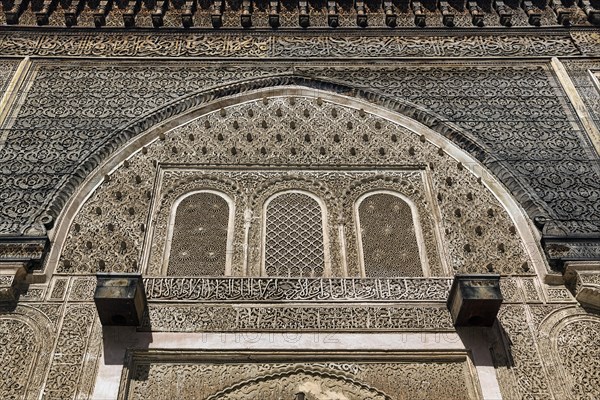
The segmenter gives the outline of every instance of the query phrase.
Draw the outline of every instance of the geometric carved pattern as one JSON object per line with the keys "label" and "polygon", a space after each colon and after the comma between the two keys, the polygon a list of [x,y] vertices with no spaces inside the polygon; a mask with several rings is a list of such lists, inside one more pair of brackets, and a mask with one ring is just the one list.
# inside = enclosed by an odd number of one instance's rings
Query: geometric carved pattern
{"label": "geometric carved pattern", "polygon": [[322,209],[318,202],[308,195],[301,193],[283,193],[272,199],[268,204],[266,212],[265,267],[267,276],[294,277],[318,277],[323,275],[325,261],[324,257],[323,226]]}
{"label": "geometric carved pattern", "polygon": [[172,236],[169,265],[167,275],[178,276],[217,276],[224,275],[227,246],[229,207],[226,200],[218,194],[212,193],[196,193],[185,198],[177,207]]}
{"label": "geometric carved pattern", "polygon": [[[237,399],[241,400],[254,399],[268,400],[293,399],[295,393],[304,392],[308,400],[319,399],[385,400],[398,399],[459,400],[477,398],[477,380],[467,360],[461,355],[439,355],[440,361],[422,361],[418,359],[407,359],[399,362],[394,360],[329,360],[321,355],[319,359],[302,362],[293,362],[294,354],[286,354],[286,362],[279,360],[246,362],[235,359],[237,355],[220,354],[217,363],[202,359],[200,355],[185,352],[182,356],[185,361],[178,361],[181,354],[164,352],[157,356],[166,359],[156,360],[152,353],[136,352],[128,367],[129,371],[121,387],[126,389],[122,399],[132,399],[151,398],[160,399],[174,396],[181,399]],[[248,355],[252,359],[263,355]]]}
{"label": "geometric carved pattern", "polygon": [[386,278],[382,279],[364,278],[190,278],[158,278],[144,278],[147,300],[173,301],[215,302],[219,303],[232,302],[286,302],[291,301],[314,302],[324,301],[333,302],[358,301],[446,301],[452,280],[445,278]]}
{"label": "geometric carved pattern", "polygon": [[[170,184],[160,188],[162,198],[170,198],[169,191],[186,186],[190,191],[208,189],[225,193],[236,202],[232,274],[258,276],[261,268],[254,268],[261,258],[262,230],[257,229],[263,219],[263,204],[278,192],[299,191],[315,193],[326,206],[328,220],[323,222],[330,245],[322,251],[330,253],[332,272],[339,274],[343,269],[339,232],[346,234],[348,276],[360,276],[353,207],[362,195],[375,191],[397,192],[409,198],[417,208],[425,246],[426,258],[433,276],[446,276],[438,247],[443,244],[449,250],[447,263],[454,271],[473,272],[532,273],[523,245],[510,217],[492,193],[470,172],[449,155],[417,134],[375,114],[327,100],[301,95],[282,95],[233,105],[203,115],[166,133],[164,139],[155,141],[129,158],[127,165],[116,169],[87,200],[71,226],[58,268],[60,272],[93,272],[100,269],[136,271],[141,260],[141,247],[148,218],[157,170],[155,164],[218,164],[230,167],[212,171],[208,168],[163,170],[162,179]],[[381,165],[376,171],[356,170],[344,164],[350,162],[361,165]],[[149,268],[162,261],[161,249],[153,247]],[[245,224],[249,224],[247,259],[243,257]],[[274,171],[268,168],[239,170],[239,164],[270,166]],[[164,215],[170,215],[171,206],[160,210],[158,221],[162,227]],[[337,170],[329,168],[307,169],[307,165],[337,165]],[[433,193],[428,194],[424,180],[431,180]],[[108,249],[120,248],[123,241],[123,251],[117,253]],[[193,188],[194,178],[203,183]],[[439,206],[440,221],[434,220]],[[245,261],[249,264],[247,270],[240,268]],[[160,272],[152,270],[151,275],[158,276]],[[298,166],[290,171],[289,164]]]}
{"label": "geometric carved pattern", "polygon": [[15,399],[28,398],[33,393],[28,393],[28,385],[35,366],[35,361],[39,351],[39,347],[35,333],[31,327],[21,320],[2,317],[0,320],[0,371],[2,371],[2,377],[0,377],[0,397],[3,399]]}
{"label": "geometric carved pattern", "polygon": [[408,276],[422,276],[422,269],[417,242],[411,208],[406,202],[399,197],[388,193],[371,194],[361,202],[358,210],[359,214],[362,248],[366,276],[373,277]]}
{"label": "geometric carved pattern", "polygon": [[242,305],[220,305],[208,304],[184,305],[172,304],[150,304],[148,318],[143,321],[143,329],[155,332],[255,332],[259,331],[288,332],[360,332],[428,330],[443,331],[455,331],[448,311],[445,305],[394,306],[364,305],[336,305],[336,307],[325,307],[321,304],[301,306],[266,305],[262,306]]}
{"label": "geometric carved pattern", "polygon": [[[472,33],[461,35],[392,35],[363,36],[338,34],[313,37],[306,35],[273,35],[257,33],[250,35],[171,33],[165,35],[155,32],[151,34],[129,34],[124,38],[117,35],[98,32],[91,35],[66,35],[46,33],[11,32],[0,34],[0,54],[54,56],[92,56],[169,57],[274,57],[395,57],[404,56],[439,57],[450,56],[454,57],[509,56],[546,56],[575,55],[580,53],[568,34],[548,35],[477,35]],[[591,32],[587,31],[582,35],[589,36]]]}
{"label": "geometric carved pattern", "polygon": [[0,61],[0,100],[4,94],[7,87],[15,71],[19,64],[19,63],[15,61],[5,60]]}
{"label": "geometric carved pattern", "polygon": [[600,399],[600,320],[576,320],[564,326],[557,334],[556,343],[559,356],[568,378],[570,389],[569,395],[574,399]]}

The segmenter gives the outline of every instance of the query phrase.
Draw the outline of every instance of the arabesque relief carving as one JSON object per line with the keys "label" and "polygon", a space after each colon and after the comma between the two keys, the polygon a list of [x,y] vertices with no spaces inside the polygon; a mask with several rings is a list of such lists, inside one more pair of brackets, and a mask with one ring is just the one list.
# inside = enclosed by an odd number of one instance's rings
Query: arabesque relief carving
{"label": "arabesque relief carving", "polygon": [[[82,62],[76,65],[47,63],[35,61],[29,76],[36,81],[29,89],[8,136],[10,152],[0,151],[0,160],[7,169],[2,176],[2,185],[10,189],[9,207],[0,209],[0,231],[5,232],[21,232],[42,220],[56,218],[69,196],[87,174],[124,142],[159,121],[224,95],[224,91],[215,87],[242,80],[244,85],[228,86],[226,93],[230,94],[266,86],[297,84],[349,93],[411,116],[450,138],[481,160],[505,184],[531,217],[542,217],[553,220],[566,232],[594,232],[598,225],[587,221],[599,220],[598,202],[588,200],[598,197],[594,184],[600,174],[593,169],[591,147],[586,135],[574,121],[573,110],[565,101],[565,95],[547,65],[536,62],[500,65],[485,63],[433,63],[426,65],[380,65],[373,67],[340,67],[273,65],[248,65],[242,68],[227,63],[215,68],[190,62],[183,69],[181,64],[161,63],[150,68],[135,63],[115,65],[96,60],[93,65]],[[28,192],[17,189],[24,184],[25,177],[17,175],[15,169],[32,171],[26,178],[37,182],[35,188]],[[72,109],[59,108],[62,118],[54,118],[56,105],[68,103],[64,96],[74,99],[78,106]],[[575,195],[558,199],[553,193],[563,187]],[[67,151],[71,156],[58,162],[52,154]],[[583,198],[575,194],[584,186],[591,196]],[[55,89],[59,87],[69,87],[57,97]],[[49,199],[43,205],[38,202],[39,198]],[[532,158],[532,147],[540,157]],[[33,130],[39,139],[31,140]],[[91,151],[97,158],[88,158]],[[115,109],[117,103],[124,106]]]}
{"label": "arabesque relief carving", "polygon": [[126,35],[99,33],[93,35],[79,34],[61,34],[13,32],[0,34],[0,53],[7,55],[137,57],[212,57],[271,58],[292,57],[408,57],[412,56],[438,57],[526,56],[564,56],[581,54],[568,34],[536,36],[524,35],[456,35],[408,36],[404,35],[374,36],[337,36],[323,35],[313,37],[269,34],[237,35],[218,34],[207,35],[184,33],[164,35],[158,32],[150,34],[138,34],[130,33]]}
{"label": "arabesque relief carving", "polygon": [[[446,274],[441,262],[452,264],[453,271],[519,273],[530,272],[528,260],[513,223],[503,207],[472,173],[446,153],[416,134],[361,109],[350,108],[317,98],[283,96],[250,102],[212,112],[169,132],[131,157],[109,177],[86,203],[72,224],[59,268],[60,272],[134,271],[139,269],[141,245],[144,241],[148,211],[157,216],[155,227],[151,227],[153,248],[148,270],[154,275],[160,274],[164,251],[165,225],[178,187],[184,182],[201,182],[198,186],[190,186],[190,191],[201,189],[221,190],[237,202],[234,229],[234,275],[244,275],[239,269],[244,263],[244,245],[248,244],[247,273],[256,277],[260,270],[261,228],[252,219],[259,218],[265,200],[279,191],[294,189],[311,191],[327,205],[333,270],[341,271],[340,225],[345,227],[348,275],[359,276],[356,225],[353,207],[359,197],[372,190],[391,190],[412,198],[417,207],[431,274],[438,277]],[[303,171],[291,172],[207,170],[198,173],[191,168],[162,173],[161,191],[167,200],[163,207],[162,193],[152,205],[152,193],[157,166],[165,163],[238,165],[247,163],[263,165],[344,165],[348,160],[365,165],[380,165],[379,170],[338,172]],[[450,259],[441,258],[438,237],[444,237]],[[414,172],[389,169],[391,165],[418,168]],[[248,234],[244,235],[246,222],[251,224]],[[433,194],[428,193],[429,179],[433,188]],[[438,223],[434,219],[436,212],[440,214]]]}
{"label": "arabesque relief carving", "polygon": [[307,399],[379,399],[384,400],[421,399],[436,400],[449,399],[468,399],[479,398],[476,387],[477,383],[466,360],[447,360],[424,362],[409,359],[403,362],[357,361],[276,362],[269,363],[263,362],[248,363],[238,362],[214,363],[198,360],[183,364],[174,362],[156,361],[148,360],[134,360],[121,386],[120,399],[147,398],[163,398],[168,393],[183,399],[247,399],[252,398],[269,399],[292,398],[298,392],[305,393]]}

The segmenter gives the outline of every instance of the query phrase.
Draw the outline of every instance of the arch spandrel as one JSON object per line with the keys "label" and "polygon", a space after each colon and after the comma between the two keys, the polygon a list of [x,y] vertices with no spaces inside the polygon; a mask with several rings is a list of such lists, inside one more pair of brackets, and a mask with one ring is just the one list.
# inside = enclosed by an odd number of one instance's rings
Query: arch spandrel
{"label": "arch spandrel", "polygon": [[[343,203],[353,196],[360,196],[369,190],[386,188],[397,190],[423,208],[421,225],[432,276],[443,276],[458,272],[490,272],[530,274],[545,267],[536,249],[526,248],[522,235],[532,238],[522,212],[502,187],[489,176],[476,173],[481,166],[448,141],[424,126],[393,113],[343,96],[299,88],[288,88],[279,92],[274,89],[256,92],[252,97],[216,103],[204,112],[195,111],[196,118],[167,132],[149,131],[142,140],[123,150],[121,160],[117,157],[112,160],[114,167],[109,179],[102,181],[73,219],[56,271],[88,273],[103,269],[128,271],[145,269],[154,226],[147,226],[149,209],[155,211],[158,200],[171,189],[157,186],[169,174],[176,174],[183,170],[200,178],[210,173],[223,180],[246,181],[257,187],[270,180],[283,181],[295,174],[308,181],[312,180],[336,182],[331,192],[333,206],[328,205],[329,229],[338,233],[330,238],[339,255],[336,268],[349,276],[360,276],[356,251],[352,247],[356,237]],[[244,226],[253,226],[261,211],[253,209],[251,189],[243,188],[235,206],[245,217],[236,217],[236,227],[244,233]],[[234,258],[243,259],[233,269],[233,275],[245,275],[252,262],[247,251],[253,247],[246,236],[237,236],[233,244]],[[115,229],[109,238],[89,247],[86,235],[106,236],[106,228],[110,223]],[[117,254],[109,254],[114,247],[127,249]],[[99,260],[98,254],[108,254],[108,260]],[[504,204],[510,204],[512,217]]]}

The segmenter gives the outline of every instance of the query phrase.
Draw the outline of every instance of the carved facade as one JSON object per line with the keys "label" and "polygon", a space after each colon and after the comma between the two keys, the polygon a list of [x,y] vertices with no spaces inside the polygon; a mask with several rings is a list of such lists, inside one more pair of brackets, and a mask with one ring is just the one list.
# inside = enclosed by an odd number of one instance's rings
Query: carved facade
{"label": "carved facade", "polygon": [[[89,399],[501,399],[583,399],[600,397],[598,338],[600,334],[600,53],[599,11],[591,3],[471,2],[315,2],[33,1],[8,0],[0,3],[0,340],[0,398]],[[493,327],[456,327],[447,303],[455,274],[499,274],[503,302]],[[98,273],[141,274],[146,305],[137,327],[102,325],[94,302]]]}

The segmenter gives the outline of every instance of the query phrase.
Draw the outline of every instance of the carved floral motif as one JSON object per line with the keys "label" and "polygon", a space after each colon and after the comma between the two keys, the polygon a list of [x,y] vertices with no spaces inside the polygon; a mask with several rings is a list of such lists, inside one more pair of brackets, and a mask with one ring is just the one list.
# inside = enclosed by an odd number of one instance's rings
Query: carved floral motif
{"label": "carved floral motif", "polygon": [[[278,191],[296,189],[314,192],[327,206],[332,266],[335,275],[341,272],[340,226],[345,226],[349,276],[359,276],[355,215],[352,210],[357,199],[368,191],[385,189],[398,192],[412,199],[417,208],[431,274],[438,277],[447,274],[441,266],[438,234],[445,236],[451,259],[447,261],[456,272],[497,271],[504,273],[529,270],[525,252],[510,218],[489,190],[459,163],[444,152],[408,130],[365,111],[348,108],[317,98],[283,96],[242,104],[212,112],[174,130],[133,156],[111,175],[86,203],[71,228],[59,270],[63,272],[93,272],[98,270],[133,271],[138,269],[148,212],[153,208],[156,217],[149,271],[160,274],[166,237],[166,226],[176,192],[184,195],[181,182],[197,182],[188,188],[222,190],[237,201],[234,231],[234,274],[242,275],[241,264],[248,262],[248,274],[256,276],[260,270],[262,232],[260,222],[264,201]],[[306,170],[262,172],[231,170],[166,170],[158,200],[151,206],[156,165],[163,163],[191,164],[204,163],[236,166],[240,164],[279,165],[341,165],[347,161],[385,166],[386,170],[330,172]],[[393,171],[392,165],[423,169],[427,172]],[[425,184],[425,179],[431,179],[434,192],[431,199]],[[441,213],[441,222],[436,229],[433,214]],[[241,257],[246,243],[249,249],[247,258]],[[249,224],[248,237],[244,237],[245,224]]]}
{"label": "carved floral motif", "polygon": [[132,34],[120,35],[99,33],[92,35],[12,32],[0,34],[0,53],[8,55],[71,56],[138,57],[239,57],[245,58],[290,57],[333,57],[337,58],[356,57],[445,57],[520,56],[564,56],[580,54],[569,35],[487,35],[411,36],[404,35],[374,36],[342,36],[338,35],[304,36],[257,34],[251,35],[203,34],[163,34],[156,32],[149,34]]}

